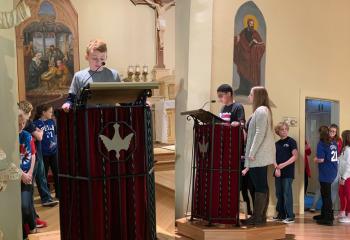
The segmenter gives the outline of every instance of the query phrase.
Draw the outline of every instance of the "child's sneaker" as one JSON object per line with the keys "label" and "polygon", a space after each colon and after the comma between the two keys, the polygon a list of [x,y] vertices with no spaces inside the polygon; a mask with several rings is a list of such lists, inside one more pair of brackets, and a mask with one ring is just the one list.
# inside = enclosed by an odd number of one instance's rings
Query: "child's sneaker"
{"label": "child's sneaker", "polygon": [[310,208],[309,211],[313,213],[317,211],[316,210],[315,208]]}
{"label": "child's sneaker", "polygon": [[283,218],[279,215],[274,217],[273,216],[272,221],[282,221],[285,219]]}
{"label": "child's sneaker", "polygon": [[286,224],[290,224],[295,222],[294,218],[287,218],[282,221],[282,222]]}
{"label": "child's sneaker", "polygon": [[337,214],[336,218],[339,219],[346,217],[345,211],[340,211],[338,215]]}
{"label": "child's sneaker", "polygon": [[59,202],[60,201],[50,199],[49,201],[42,203],[42,206],[47,207],[52,207],[56,206]]}
{"label": "child's sneaker", "polygon": [[338,221],[341,223],[350,223],[350,217],[345,216],[345,217],[339,219]]}
{"label": "child's sneaker", "polygon": [[47,227],[47,222],[44,221],[38,218],[36,218],[36,227],[38,228],[42,228]]}

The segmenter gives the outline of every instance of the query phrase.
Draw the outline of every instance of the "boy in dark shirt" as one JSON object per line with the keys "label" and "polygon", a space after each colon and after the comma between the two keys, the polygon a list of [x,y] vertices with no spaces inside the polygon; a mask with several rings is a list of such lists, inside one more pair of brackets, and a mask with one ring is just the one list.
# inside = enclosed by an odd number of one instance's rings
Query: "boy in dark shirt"
{"label": "boy in dark shirt", "polygon": [[217,91],[217,95],[219,99],[219,102],[224,105],[221,110],[220,115],[221,118],[229,122],[234,126],[244,125],[245,123],[245,114],[243,106],[239,103],[234,100],[233,94],[233,90],[231,86],[227,84],[223,84],[218,87]]}
{"label": "boy in dark shirt", "polygon": [[288,136],[289,127],[287,123],[281,121],[275,128],[275,133],[281,138],[276,143],[276,158],[275,183],[277,202],[276,209],[278,213],[277,217],[274,217],[274,221],[275,220],[281,221],[286,224],[294,222],[292,184],[294,177],[295,162],[298,156],[297,144],[295,140]]}
{"label": "boy in dark shirt", "polygon": [[[223,106],[220,112],[219,116],[224,120],[231,123],[232,126],[236,127],[242,125],[244,126],[245,122],[245,114],[244,110],[243,105],[235,101],[233,95],[233,90],[231,86],[227,84],[221,84],[217,89],[217,94],[219,101]],[[250,194],[253,202],[254,202],[254,189],[253,185],[250,180],[249,174],[244,175],[246,176],[241,176],[241,189],[243,198],[247,205],[247,209],[248,215],[252,215],[251,201],[249,197],[248,190]],[[241,164],[241,168],[244,169],[244,159],[242,159]],[[244,151],[242,148],[242,154]]]}

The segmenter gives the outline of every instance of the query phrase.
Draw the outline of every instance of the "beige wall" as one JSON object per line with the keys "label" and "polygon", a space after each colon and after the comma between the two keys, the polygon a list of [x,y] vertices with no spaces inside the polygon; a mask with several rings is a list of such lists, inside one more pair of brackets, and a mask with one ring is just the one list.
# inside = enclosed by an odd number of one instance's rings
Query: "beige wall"
{"label": "beige wall", "polygon": [[[6,160],[0,161],[0,170],[6,168],[10,162],[14,162],[17,165],[19,165],[19,156],[18,149],[19,149],[17,141],[18,137],[17,114],[18,112],[16,102],[17,104],[18,92],[16,66],[15,37],[15,32],[13,28],[12,29],[4,30],[0,29],[0,113],[0,146],[5,152],[7,156]],[[20,186],[19,181],[13,181],[8,184],[6,191],[0,193],[0,231],[2,231],[4,235],[4,240],[11,240],[22,239],[21,225],[20,192]],[[13,0],[4,0],[0,2],[0,7],[1,11],[8,11],[13,9]]]}
{"label": "beige wall", "polygon": [[[94,0],[85,1],[77,0],[70,0],[78,13],[78,19],[80,54],[80,60],[81,68],[85,68],[87,64],[85,60],[85,48],[87,44],[91,39],[98,38],[104,39],[108,45],[108,58],[107,65],[112,68],[116,68],[125,78],[128,65],[148,65],[150,69],[156,64],[155,33],[155,11],[150,7],[143,5],[139,5],[135,6],[130,0],[106,0],[102,1]],[[171,7],[165,15],[167,25],[167,29],[165,35],[165,63],[167,68],[173,70],[175,63],[175,7]]]}
{"label": "beige wall", "polygon": [[[335,100],[340,102],[340,126],[341,130],[350,128],[350,105],[348,101],[350,68],[348,58],[350,54],[350,46],[346,43],[346,39],[350,39],[350,29],[344,27],[350,20],[350,16],[347,12],[350,7],[350,2],[346,0],[325,0],[321,1],[315,0],[304,1],[300,0],[256,0],[255,2],[265,17],[267,28],[266,68],[266,83],[271,99],[277,107],[273,109],[274,123],[281,121],[284,116],[297,118],[298,126],[290,129],[290,136],[294,137],[298,143],[304,143],[305,127],[305,98],[310,97]],[[197,6],[200,2],[208,10],[212,8],[204,5],[209,1],[191,0],[190,9],[190,27],[188,39],[189,43],[188,72],[195,71],[199,75],[208,66],[201,63],[210,59],[211,63],[211,83],[210,88],[211,98],[215,98],[217,85],[224,83],[232,84],[233,46],[234,17],[239,7],[246,1],[242,0],[227,0],[213,1],[213,14],[200,14]],[[303,156],[301,155],[297,164],[294,186],[294,205],[297,213],[303,213],[303,183],[304,169]],[[186,80],[198,88],[193,91],[187,90],[188,99],[195,99],[202,98],[200,91],[207,91],[208,86],[200,80],[184,76]],[[186,165],[186,172],[190,164],[191,154],[181,155],[189,149],[187,140],[183,145],[177,144],[177,150],[178,158],[175,166]],[[176,172],[178,192],[178,186],[185,187],[189,183],[185,172]],[[269,215],[274,214],[275,203],[273,178],[270,177],[271,201]],[[196,64],[191,65],[191,48],[200,50]],[[177,218],[181,214],[184,202],[177,203]],[[203,23],[208,24],[208,28],[201,29],[200,33],[191,30],[197,28]],[[180,111],[179,108],[192,109],[181,102],[177,106],[177,115]],[[218,112],[220,107],[218,103],[211,107],[212,112]],[[251,106],[245,106],[247,118],[251,113]],[[184,135],[178,134],[177,143],[185,140]],[[177,119],[177,129],[183,126],[183,122]],[[300,153],[304,152],[304,144],[300,144]],[[207,47],[208,41],[212,40],[212,47]],[[206,36],[204,43],[198,36]],[[176,34],[185,36],[182,32],[177,30]],[[192,21],[196,16],[198,21]],[[183,50],[176,45],[176,49]],[[192,36],[192,32],[197,36]],[[212,22],[212,28],[209,27]]]}
{"label": "beige wall", "polygon": [[[344,27],[350,20],[350,15],[346,13],[350,7],[350,2],[346,0],[339,0],[335,1],[327,0],[322,1],[314,0],[305,1],[301,0],[256,0],[255,2],[264,15],[267,27],[266,74],[266,85],[272,100],[278,108],[273,109],[274,122],[281,121],[283,116],[297,117],[299,123],[297,128],[291,128],[290,135],[299,142],[304,143],[305,115],[305,108],[304,103],[306,97],[312,97],[336,100],[340,101],[340,129],[350,129],[349,95],[349,77],[350,71],[348,57],[350,53],[350,45],[340,43],[340,39],[350,39],[350,29]],[[232,83],[233,20],[238,9],[245,1],[241,0],[222,0],[214,2],[214,7],[212,84],[211,95],[215,96],[215,88],[222,83]],[[302,194],[303,190],[303,157],[301,157],[297,169],[296,179],[294,186],[295,207],[303,206]],[[251,112],[250,107],[246,106],[248,117]],[[220,106],[215,106],[212,110],[217,112]],[[302,153],[304,148],[303,143],[300,147]],[[273,200],[272,205],[276,204]]]}
{"label": "beige wall", "polygon": [[176,13],[176,47],[177,51],[176,58],[176,78],[179,88],[176,100],[176,197],[176,218],[183,217],[186,209],[191,169],[192,145],[192,130],[193,122],[186,121],[186,117],[179,115],[183,111],[197,109],[210,99],[211,69],[212,28],[212,14],[213,0],[177,0]]}

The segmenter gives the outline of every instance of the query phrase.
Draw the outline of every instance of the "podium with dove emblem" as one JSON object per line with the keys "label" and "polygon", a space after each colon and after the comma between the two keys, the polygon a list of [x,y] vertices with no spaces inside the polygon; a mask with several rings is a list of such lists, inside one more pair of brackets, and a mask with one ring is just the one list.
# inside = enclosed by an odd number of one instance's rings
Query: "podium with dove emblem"
{"label": "podium with dove emblem", "polygon": [[80,99],[74,105],[70,112],[66,113],[61,110],[56,112],[58,132],[59,162],[59,179],[61,188],[60,213],[61,239],[66,240],[80,239],[85,240],[111,240],[118,239],[153,240],[157,239],[156,232],[154,170],[151,111],[145,100],[151,95],[151,90],[158,87],[156,83],[94,83],[81,90]]}
{"label": "podium with dove emblem", "polygon": [[[189,120],[194,120],[193,133],[193,146],[191,187],[191,216],[190,221],[195,221],[197,220],[204,221],[206,225],[210,226],[216,223],[223,224],[234,224],[239,226],[240,167],[241,154],[243,141],[242,140],[243,135],[241,127],[233,127],[230,123],[225,121],[209,112],[202,109],[197,110],[180,113],[186,115]],[[181,222],[178,222],[178,231],[182,233]]]}

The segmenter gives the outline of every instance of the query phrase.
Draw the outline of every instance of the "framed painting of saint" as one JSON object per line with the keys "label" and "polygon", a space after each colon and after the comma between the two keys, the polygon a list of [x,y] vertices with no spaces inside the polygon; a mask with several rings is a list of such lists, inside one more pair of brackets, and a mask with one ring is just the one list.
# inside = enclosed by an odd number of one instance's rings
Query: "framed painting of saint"
{"label": "framed painting of saint", "polygon": [[233,39],[234,44],[233,61],[233,87],[236,96],[248,96],[252,87],[257,86],[264,86],[265,82],[265,65],[266,33],[266,26],[264,18],[261,12],[253,1],[248,1],[239,8],[235,17],[234,24],[234,35]]}

